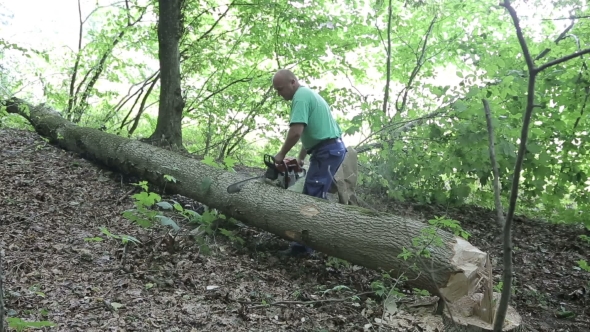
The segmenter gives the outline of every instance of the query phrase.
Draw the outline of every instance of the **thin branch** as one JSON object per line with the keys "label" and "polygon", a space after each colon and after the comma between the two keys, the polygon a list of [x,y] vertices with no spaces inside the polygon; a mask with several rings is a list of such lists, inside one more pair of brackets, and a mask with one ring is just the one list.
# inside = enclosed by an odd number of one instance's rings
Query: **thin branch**
{"label": "thin branch", "polygon": [[[435,15],[430,23],[429,27],[425,36],[424,42],[422,46],[421,52],[417,60],[416,66],[414,68],[411,74],[407,84],[403,91],[404,91],[404,95],[402,101],[401,106],[398,106],[398,103],[396,99],[396,107],[398,114],[404,111],[407,103],[408,94],[412,86],[414,80],[422,67],[424,63],[423,61],[426,51],[428,40],[432,32],[434,25],[437,20],[437,16]],[[399,101],[399,94],[398,99]]]}
{"label": "thin branch", "polygon": [[156,78],[155,78],[144,96],[141,104],[132,127],[129,131],[129,137],[131,136],[138,126],[139,121],[143,112],[144,112],[146,108],[145,105],[147,101],[147,99],[151,93],[154,87],[159,80],[160,76],[160,74],[158,74]]}
{"label": "thin branch", "polygon": [[219,23],[227,14],[231,8],[234,3],[233,1],[232,3],[230,3],[223,14],[212,24],[210,28],[197,39],[196,42],[198,42],[207,37]]}
{"label": "thin branch", "polygon": [[152,77],[144,82],[144,84],[139,91],[142,91],[137,97],[135,101],[131,107],[130,107],[128,112],[121,122],[119,129],[119,133],[126,125],[135,120],[127,121],[134,109],[139,100],[142,96],[143,90],[145,86],[149,85],[147,93],[143,96],[143,100],[139,109],[138,114],[141,114],[143,111],[146,99],[150,95],[152,90],[155,85],[159,80],[160,76],[160,71],[158,70],[155,77]]}
{"label": "thin branch", "polygon": [[[84,23],[96,12],[101,9],[105,8],[114,7],[118,7],[114,5],[123,3],[125,1],[117,1],[119,2],[115,2],[108,5],[102,6],[98,6],[93,9],[86,17],[82,22]],[[119,6],[118,8],[120,8]]]}
{"label": "thin branch", "polygon": [[[144,15],[146,11],[145,8],[140,14],[138,18],[133,22],[128,22],[126,27],[122,30],[121,30],[108,49],[103,53],[96,70],[93,76],[88,83],[80,99],[81,101],[77,108],[76,113],[76,122],[80,120],[86,106],[88,98],[92,89],[98,80],[104,69],[104,66],[109,56],[110,56],[117,45],[120,42],[127,31],[125,30],[131,27],[140,22]],[[82,84],[80,82],[80,87]]]}
{"label": "thin branch", "polygon": [[[572,21],[568,27],[558,36],[554,42],[556,44],[558,44],[561,40],[565,39],[570,30],[574,27],[575,22],[573,19]],[[547,48],[541,52],[534,60],[536,61],[542,58],[550,52],[552,50],[549,48]]]}
{"label": "thin branch", "polygon": [[276,0],[274,3],[274,13],[273,11],[275,22],[276,20],[276,27],[274,48],[275,54],[275,59],[277,63],[278,68],[280,69],[282,68],[279,56],[278,48],[279,44],[280,28],[282,22],[279,19],[279,14],[277,14],[277,11],[278,5]]}
{"label": "thin branch", "polygon": [[[372,137],[388,128],[401,124],[406,123],[406,124],[400,127],[394,129],[391,136],[409,131],[415,127],[423,121],[428,119],[432,119],[444,113],[446,111],[442,108],[451,107],[459,98],[455,99],[444,106],[442,105],[438,107],[436,111],[431,112],[421,117],[410,120],[399,122],[393,123],[387,126],[376,132],[372,133],[366,138],[355,146],[357,153],[361,153],[369,151],[373,149],[379,148],[383,148],[383,142],[374,143],[366,145],[361,145],[363,144]],[[391,143],[394,140],[391,138],[385,142]]]}
{"label": "thin branch", "polygon": [[491,112],[489,104],[486,99],[482,99],[484,110],[486,117],[487,126],[489,141],[489,150],[490,160],[492,165],[494,177],[493,184],[494,190],[495,204],[497,215],[497,221],[500,226],[504,226],[504,217],[502,204],[500,198],[500,193],[499,174],[498,165],[496,160],[495,151],[494,134],[491,116]]}
{"label": "thin branch", "polygon": [[387,116],[387,107],[389,95],[391,77],[391,35],[392,13],[392,0],[389,0],[388,9],[388,16],[387,35],[386,58],[386,81],[384,94],[383,107],[383,113]]}
{"label": "thin branch", "polygon": [[[135,96],[139,94],[140,96],[144,92],[144,88],[149,85],[152,79],[159,74],[159,69],[149,77],[142,82],[134,84],[129,88],[127,95],[120,100],[111,111],[110,110],[104,118],[103,117],[103,122],[108,122],[113,117],[122,109],[125,104]],[[132,94],[131,93],[132,88],[139,85],[142,86]],[[137,97],[136,100],[131,107],[132,110],[137,103]],[[125,122],[129,115],[128,114],[122,122]]]}
{"label": "thin branch", "polygon": [[[426,115],[422,117],[407,121],[406,120],[407,124],[397,128],[392,132],[392,136],[406,132],[416,127],[420,123],[425,120],[434,118],[443,113],[443,110],[437,110]],[[361,146],[362,143],[366,141],[375,134],[371,134],[364,140],[357,145],[354,149],[359,153],[363,153],[375,149],[379,148],[383,148],[383,143],[391,143],[395,140],[393,138],[381,142],[373,143]],[[399,125],[399,122],[398,122],[392,125]]]}
{"label": "thin branch", "polygon": [[588,48],[583,50],[575,52],[571,54],[555,60],[549,62],[535,69],[535,75],[544,70],[548,68],[573,59],[581,56],[585,54],[589,54],[590,52],[590,48]]}
{"label": "thin branch", "polygon": [[362,100],[366,102],[367,100],[367,96],[363,95],[361,91],[355,86],[350,78],[350,77],[346,72],[345,75],[350,84],[351,87],[358,93]]}
{"label": "thin branch", "polygon": [[[586,85],[583,89],[585,94],[584,101],[580,109],[580,113],[575,122],[570,136],[566,141],[575,139],[576,130],[579,123],[583,116],[590,97],[590,86]],[[585,60],[583,62],[581,68],[578,74],[578,77],[576,81],[576,86],[584,85],[579,83],[582,83],[584,73],[588,71],[588,67]],[[565,145],[563,148],[562,160],[565,162],[562,162],[559,173],[556,174],[561,174],[564,170],[566,166],[565,161],[569,153],[570,149]],[[581,49],[580,41],[577,37],[573,36],[576,41],[578,51]],[[574,95],[574,99],[578,99],[578,92],[580,91],[579,87]],[[558,186],[555,186],[553,191],[554,195],[558,190]]]}
{"label": "thin branch", "polygon": [[[233,85],[238,83],[249,82],[253,80],[254,78],[242,78],[233,81],[229,83],[215,91],[211,93],[202,100],[201,103],[205,102],[214,96],[222,92],[227,89]],[[263,76],[261,75],[257,77],[255,77],[255,78],[259,78]]]}
{"label": "thin branch", "polygon": [[[247,120],[251,117],[264,105],[271,95],[272,91],[272,85],[266,92],[261,100],[255,104],[255,105],[252,109],[246,116],[238,127],[226,141],[226,143],[222,150],[220,154],[220,160],[223,155],[221,154],[227,153],[228,156],[237,146],[243,139],[248,133],[252,131],[252,128],[247,128],[243,133],[242,130],[247,124]],[[233,144],[227,148],[227,146],[232,139],[237,138]],[[237,134],[242,133],[239,135]]]}
{"label": "thin branch", "polygon": [[83,27],[84,23],[82,20],[81,4],[80,0],[78,0],[79,25],[78,49],[74,66],[72,76],[70,83],[68,105],[65,113],[68,117],[72,111],[75,100],[74,90],[75,86],[76,79],[81,56],[82,41],[83,35]]}
{"label": "thin branch", "polygon": [[548,21],[559,20],[582,19],[586,19],[590,18],[590,15],[586,15],[582,16],[574,16],[559,18],[555,18],[543,19],[541,20]]}

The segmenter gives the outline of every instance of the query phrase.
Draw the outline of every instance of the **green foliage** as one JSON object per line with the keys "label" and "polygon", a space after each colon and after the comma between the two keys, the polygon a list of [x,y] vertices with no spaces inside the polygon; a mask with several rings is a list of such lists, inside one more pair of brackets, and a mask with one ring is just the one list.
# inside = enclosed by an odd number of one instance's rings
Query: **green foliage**
{"label": "green foliage", "polygon": [[437,228],[445,229],[451,232],[456,235],[468,240],[470,233],[462,229],[459,221],[442,217],[435,216],[435,219],[428,220],[428,223]]}
{"label": "green foliage", "polygon": [[[412,96],[418,100],[424,98],[426,105],[451,102],[449,107],[439,108],[443,116],[416,127],[413,131],[401,133],[391,145],[365,159],[369,169],[362,177],[362,181],[376,188],[386,186],[389,197],[433,203],[458,205],[470,202],[492,208],[493,200],[491,183],[492,175],[488,152],[487,132],[481,99],[486,98],[491,101],[496,138],[496,152],[500,170],[503,201],[507,202],[526,96],[527,78],[523,71],[524,59],[516,57],[521,52],[510,21],[502,19],[504,9],[479,2],[467,2],[460,5],[456,2],[448,1],[440,9],[440,15],[446,15],[446,11],[453,9],[453,22],[472,22],[465,38],[447,43],[432,43],[427,51],[436,53],[443,49],[447,50],[445,63],[458,67],[457,76],[463,80],[457,87],[425,85],[423,98],[417,93]],[[553,67],[539,76],[536,99],[542,107],[535,114],[522,176],[520,211],[555,221],[589,223],[582,217],[587,208],[588,165],[584,162],[586,153],[584,131],[588,125],[579,119],[586,109],[588,91],[581,82],[585,81],[584,59],[576,59],[566,64]],[[529,43],[533,56],[539,56],[539,64],[575,51],[575,44],[570,39],[555,41],[562,30],[549,21],[542,21],[546,40]],[[457,31],[443,18],[435,26],[433,36],[441,32],[449,36]],[[577,22],[570,32],[581,38],[590,37],[583,29],[587,24]],[[406,44],[416,45],[409,31]],[[534,34],[529,28],[524,28],[527,39]],[[554,10],[558,10],[562,4],[556,4]],[[429,93],[433,102],[426,100]],[[549,53],[543,54],[544,49],[550,49]]]}
{"label": "green foliage", "polygon": [[6,318],[9,327],[14,329],[17,331],[25,331],[26,329],[33,328],[38,328],[56,326],[56,324],[52,322],[48,321],[35,321],[31,322],[22,320],[21,318],[12,317],[8,317]]}
{"label": "green foliage", "polygon": [[350,265],[351,264],[347,261],[336,257],[329,256],[326,262],[326,266],[337,268],[342,267],[349,267]]}
{"label": "green foliage", "polygon": [[[172,201],[172,203],[161,200],[161,196],[153,192],[150,192],[146,181],[141,181],[135,184],[143,190],[133,195],[135,208],[127,210],[123,212],[123,217],[143,227],[149,228],[154,226],[154,222],[158,221],[161,225],[172,228],[176,232],[180,231],[180,227],[173,218],[177,215],[187,221],[189,225],[197,227],[193,234],[203,253],[206,254],[210,252],[207,242],[207,237],[214,236],[217,230],[222,235],[226,237],[232,242],[242,245],[244,244],[244,240],[233,232],[224,228],[219,228],[217,222],[223,220],[232,223],[236,222],[233,218],[228,218],[214,209],[205,208],[203,215],[189,209],[185,209],[178,202]],[[100,228],[102,232],[109,237],[120,239],[125,243],[130,240],[136,242],[140,242],[132,237],[124,235],[114,235],[108,232],[105,228]],[[167,181],[176,182],[175,178],[169,175],[163,175]],[[96,238],[87,238],[86,241],[95,241]],[[168,211],[167,215],[162,211]]]}
{"label": "green foliage", "polygon": [[114,234],[112,234],[106,227],[102,227],[101,226],[100,231],[109,238],[113,238],[119,240],[125,245],[130,241],[137,244],[141,243],[139,240],[132,236],[128,235],[118,234],[120,235]]}
{"label": "green foliage", "polygon": [[123,217],[143,227],[150,228],[156,220],[159,220],[162,225],[171,227],[175,230],[179,230],[179,226],[170,218],[164,215],[161,211],[152,209],[151,207],[155,205],[163,209],[170,209],[171,207],[170,203],[166,202],[161,202],[161,196],[153,192],[148,192],[147,181],[143,181],[134,185],[142,187],[142,191],[133,195],[135,208],[127,210],[123,212]]}
{"label": "green foliage", "polygon": [[[237,164],[260,165],[260,154],[277,152],[284,137],[289,106],[272,91],[270,80],[275,69],[292,67],[305,84],[318,90],[338,114],[340,124],[348,137],[358,135],[366,143],[381,143],[384,147],[360,154],[359,183],[395,199],[448,205],[475,204],[493,208],[492,177],[482,97],[491,103],[503,204],[508,200],[526,96],[527,74],[514,28],[503,7],[480,1],[392,2],[391,40],[387,40],[388,3],[384,2],[280,2],[268,0],[231,4],[215,0],[207,2],[189,1],[184,2],[180,48],[183,96],[185,100],[183,138],[188,151],[204,158],[203,163],[230,171]],[[131,2],[127,6],[118,4],[94,8],[98,4],[85,4],[85,11],[93,13],[84,21],[81,48],[29,49],[9,39],[0,39],[6,56],[0,64],[0,96],[32,95],[35,88],[44,94],[40,98],[69,118],[87,126],[105,126],[108,132],[139,138],[149,136],[155,129],[159,90],[157,32],[153,17],[157,16],[157,5]],[[556,222],[583,223],[590,229],[588,190],[590,169],[586,119],[590,79],[584,57],[548,69],[538,77],[535,97],[540,107],[536,109],[523,168],[518,211]],[[537,64],[562,57],[589,43],[589,20],[577,20],[562,39],[557,39],[569,24],[568,20],[534,20],[561,16],[561,11],[586,16],[588,12],[581,1],[549,2],[537,0],[519,5],[540,10],[521,15],[522,30]],[[145,226],[160,218],[145,206],[158,197],[147,193],[137,197],[139,205],[125,216]],[[25,126],[25,120],[2,112],[0,126]],[[383,111],[383,94],[386,80],[390,85],[388,108]],[[390,42],[390,73],[387,77],[387,46]],[[203,191],[209,190],[211,181],[202,182]]]}

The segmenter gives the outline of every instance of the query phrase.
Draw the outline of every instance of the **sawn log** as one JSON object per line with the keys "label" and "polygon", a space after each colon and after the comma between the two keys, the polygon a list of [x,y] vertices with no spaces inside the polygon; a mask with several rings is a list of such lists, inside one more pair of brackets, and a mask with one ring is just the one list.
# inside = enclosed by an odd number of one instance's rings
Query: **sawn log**
{"label": "sawn log", "polygon": [[[475,247],[465,240],[448,232],[437,230],[437,235],[443,242],[439,247],[432,241],[413,246],[413,239],[420,237],[428,225],[417,220],[392,214],[375,212],[353,205],[338,204],[268,185],[261,181],[252,181],[246,184],[238,194],[227,194],[227,186],[242,179],[240,175],[215,168],[196,160],[165,149],[91,128],[78,126],[62,118],[58,112],[42,105],[32,106],[21,100],[13,99],[6,103],[8,113],[16,113],[25,116],[39,134],[63,149],[78,153],[85,158],[127,174],[133,174],[154,184],[164,185],[164,175],[172,175],[177,182],[166,182],[166,192],[180,194],[198,201],[246,224],[269,232],[288,240],[296,240],[324,253],[368,268],[389,271],[394,275],[404,273],[408,284],[414,287],[424,289],[453,303],[476,292],[486,271],[487,254]],[[410,251],[429,249],[431,257],[405,259],[399,256],[405,248]]]}

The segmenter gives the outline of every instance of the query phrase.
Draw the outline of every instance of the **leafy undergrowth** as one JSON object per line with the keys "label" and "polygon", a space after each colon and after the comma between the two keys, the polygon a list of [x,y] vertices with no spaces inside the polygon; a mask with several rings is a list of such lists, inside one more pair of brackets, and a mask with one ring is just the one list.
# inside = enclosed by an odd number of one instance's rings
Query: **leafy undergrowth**
{"label": "leafy undergrowth", "polygon": [[[28,321],[52,321],[57,326],[46,330],[76,331],[361,331],[371,324],[374,331],[432,331],[438,322],[415,319],[425,311],[423,306],[399,305],[392,328],[376,324],[383,318],[384,306],[371,289],[372,282],[383,280],[379,273],[355,266],[339,265],[338,261],[321,256],[310,259],[283,259],[276,254],[277,250],[286,248],[287,243],[267,233],[243,226],[237,234],[246,240],[243,248],[222,236],[213,237],[205,247],[188,232],[171,238],[169,227],[142,228],[124,218],[123,212],[134,207],[131,196],[135,188],[129,181],[44,142],[36,133],[3,129],[0,133],[0,178],[1,188],[0,239],[3,255],[7,316]],[[526,219],[516,224],[515,235],[517,269],[515,305],[529,327],[542,331],[587,331],[590,322],[588,310],[584,311],[584,297],[568,295],[588,286],[588,274],[575,269],[576,263],[588,249],[568,228],[553,226],[542,227]],[[449,216],[463,222],[462,226],[473,235],[469,240],[483,250],[492,252],[501,265],[500,242],[495,239],[497,227],[492,224],[493,213],[475,210],[449,211]],[[445,212],[437,209],[383,204],[382,208],[431,218]],[[199,209],[198,203],[173,196],[186,208]],[[563,308],[576,314],[568,318],[557,318]],[[409,295],[403,302],[413,303]],[[182,228],[189,226],[176,219]]]}

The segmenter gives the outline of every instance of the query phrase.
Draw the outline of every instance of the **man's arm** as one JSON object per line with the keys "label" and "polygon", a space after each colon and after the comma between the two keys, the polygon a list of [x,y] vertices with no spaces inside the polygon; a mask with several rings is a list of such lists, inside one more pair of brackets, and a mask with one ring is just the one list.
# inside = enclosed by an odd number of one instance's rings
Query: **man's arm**
{"label": "man's arm", "polygon": [[285,141],[279,153],[280,154],[284,156],[288,155],[287,154],[292,148],[299,140],[304,129],[305,125],[301,123],[295,123],[291,125],[289,130]]}

